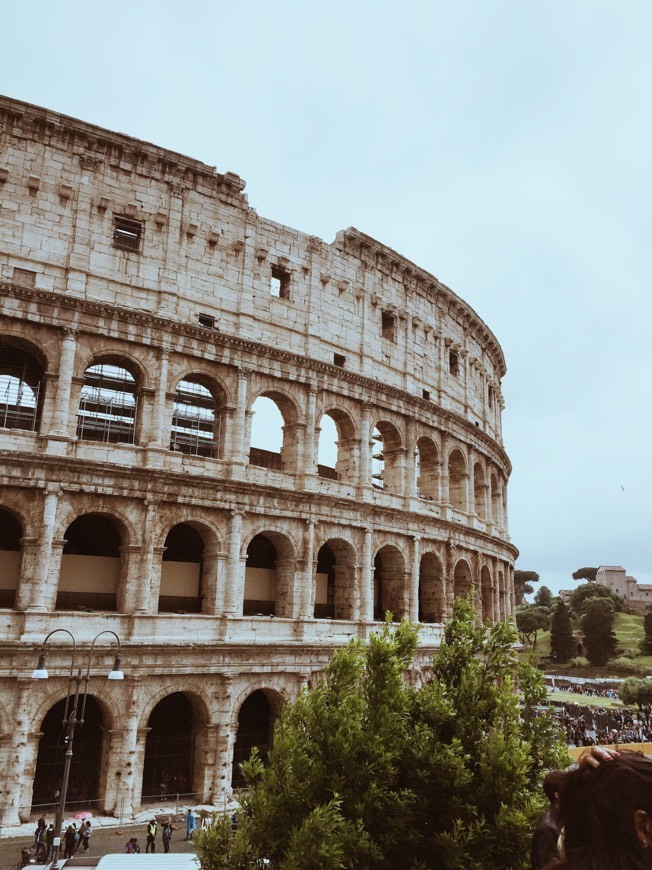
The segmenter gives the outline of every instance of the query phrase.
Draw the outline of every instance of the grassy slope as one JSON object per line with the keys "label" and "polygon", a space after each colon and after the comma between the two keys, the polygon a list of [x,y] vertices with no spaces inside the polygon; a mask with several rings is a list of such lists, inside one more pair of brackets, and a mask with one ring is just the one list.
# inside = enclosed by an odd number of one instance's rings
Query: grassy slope
{"label": "grassy slope", "polygon": [[[632,659],[641,672],[652,675],[652,656],[641,656],[637,654],[644,635],[643,626],[643,617],[638,615],[617,613],[615,623],[615,631],[618,641],[619,655]],[[580,676],[629,676],[632,672],[626,672],[611,664],[604,668],[585,667],[577,668],[566,666],[553,665],[549,660],[550,650],[550,631],[545,631],[538,634],[535,660],[543,669],[555,672],[563,672]],[[574,624],[573,629],[579,632],[579,626]]]}

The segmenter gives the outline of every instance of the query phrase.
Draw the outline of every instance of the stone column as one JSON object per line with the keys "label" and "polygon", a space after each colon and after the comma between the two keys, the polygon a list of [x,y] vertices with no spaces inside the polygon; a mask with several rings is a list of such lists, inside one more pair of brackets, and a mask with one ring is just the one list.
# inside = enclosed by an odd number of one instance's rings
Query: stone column
{"label": "stone column", "polygon": [[309,519],[306,523],[303,554],[303,572],[297,572],[295,582],[300,583],[300,587],[297,591],[298,607],[298,616],[303,619],[310,619],[314,617],[314,612],[316,589],[314,544],[315,532],[315,523]]}
{"label": "stone column", "polygon": [[364,532],[362,551],[362,563],[360,573],[361,586],[360,599],[360,621],[369,622],[373,621],[373,580],[372,529],[366,528]]}
{"label": "stone column", "polygon": [[444,568],[446,579],[447,594],[446,601],[446,617],[449,618],[452,616],[453,606],[455,598],[455,589],[454,574],[456,555],[453,547],[450,542],[446,542]]}
{"label": "stone column", "polygon": [[229,460],[235,465],[246,465],[248,460],[248,444],[245,452],[245,440],[247,429],[247,392],[249,372],[245,369],[238,369],[237,376],[237,394],[235,412],[229,418],[230,432],[226,439],[227,444],[230,445],[230,455],[225,455],[225,459]]}
{"label": "stone column", "polygon": [[360,423],[361,431],[360,458],[360,478],[358,482],[360,486],[368,488],[372,485],[371,470],[371,424],[370,409],[368,405],[363,404],[361,411],[361,419]]}
{"label": "stone column", "polygon": [[31,712],[35,704],[30,703],[30,697],[34,692],[34,682],[30,679],[18,679],[13,682],[11,694],[15,697],[14,707],[15,715],[11,732],[0,739],[0,755],[5,786],[4,809],[0,820],[4,826],[16,825],[23,821],[28,821],[31,809],[33,784],[40,734],[38,730],[41,723],[31,721]]}
{"label": "stone column", "polygon": [[151,605],[150,582],[149,578],[141,576],[142,552],[142,547],[138,545],[125,545],[120,548],[121,563],[120,568],[120,584],[118,592],[118,611],[129,614],[147,614]]}
{"label": "stone column", "polygon": [[420,535],[415,535],[412,540],[412,568],[410,576],[409,611],[409,617],[412,622],[417,622],[419,619],[419,602],[420,580]]}
{"label": "stone column", "polygon": [[227,573],[224,595],[224,614],[228,616],[242,615],[244,592],[244,565],[240,554],[241,548],[242,520],[242,514],[235,511],[230,514],[229,527]]}
{"label": "stone column", "polygon": [[59,494],[59,486],[55,484],[48,484],[45,491],[40,539],[37,546],[37,558],[33,573],[23,571],[18,589],[16,609],[39,612],[52,612],[55,608],[57,590],[58,576],[53,577],[53,549],[55,525]]}
{"label": "stone column", "polygon": [[105,809],[127,819],[133,816],[134,810],[139,808],[142,785],[142,777],[146,736],[149,729],[140,727],[140,719],[143,707],[142,687],[140,678],[127,675],[124,686],[128,695],[122,708],[124,718],[121,723],[116,723],[116,728],[110,731],[110,746],[106,778]]}
{"label": "stone column", "polygon": [[475,480],[474,457],[474,450],[469,446],[467,453],[466,495],[467,507],[467,513],[472,517],[476,517],[475,502]]}
{"label": "stone column", "polygon": [[219,545],[215,542],[210,546],[205,548],[203,555],[201,586],[202,600],[202,613],[214,615],[222,613],[223,589],[218,569],[220,558]]}
{"label": "stone column", "polygon": [[146,514],[144,519],[140,570],[141,580],[136,591],[137,596],[136,611],[144,613],[156,613],[158,609],[158,601],[160,589],[161,569],[161,558],[155,558],[155,542],[154,537],[157,512],[161,503],[158,500],[146,499],[144,503],[146,508]]}
{"label": "stone column", "polygon": [[59,372],[57,382],[53,413],[49,435],[57,437],[69,437],[69,418],[72,381],[74,369],[74,360],[76,348],[76,334],[74,330],[64,330],[59,361]]}
{"label": "stone column", "polygon": [[169,436],[163,444],[163,431],[167,416],[167,422],[166,433],[169,433],[171,426],[171,415],[166,415],[169,362],[169,350],[162,348],[157,351],[158,365],[154,398],[153,404],[151,430],[146,440],[149,446],[164,448],[169,448]]}
{"label": "stone column", "polygon": [[235,743],[236,735],[231,727],[233,703],[233,687],[232,678],[227,676],[221,676],[219,688],[216,694],[216,713],[217,719],[213,736],[214,742],[214,762],[212,770],[213,780],[212,789],[214,802],[216,805],[221,798],[225,801],[230,796],[231,792],[233,749]]}
{"label": "stone column", "polygon": [[406,427],[405,464],[404,495],[406,502],[406,506],[409,510],[409,503],[411,498],[416,495],[416,482],[415,478],[416,474],[415,455],[416,444],[415,443],[415,418],[408,418]]}
{"label": "stone column", "polygon": [[310,383],[308,392],[307,415],[306,426],[304,438],[303,463],[303,473],[306,475],[313,475],[317,473],[317,459],[318,443],[316,437],[316,402],[317,390],[315,386]]}

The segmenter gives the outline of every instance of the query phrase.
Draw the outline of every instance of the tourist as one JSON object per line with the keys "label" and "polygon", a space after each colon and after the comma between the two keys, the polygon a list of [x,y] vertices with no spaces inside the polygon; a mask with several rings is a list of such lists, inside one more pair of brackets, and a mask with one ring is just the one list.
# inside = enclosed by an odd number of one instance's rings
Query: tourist
{"label": "tourist", "polygon": [[156,820],[152,818],[147,827],[146,850],[146,854],[150,852],[151,847],[151,853],[154,854],[156,850],[155,848],[156,842],[157,825]]}
{"label": "tourist", "polygon": [[172,836],[173,831],[170,820],[166,819],[163,823],[162,838],[164,852],[168,854],[170,847],[170,843]]}
{"label": "tourist", "polygon": [[64,836],[64,858],[72,858],[76,850],[77,838],[77,834],[76,825],[73,823],[67,826]]}
{"label": "tourist", "polygon": [[562,856],[559,860],[548,865],[547,870],[647,870],[652,867],[652,760],[641,753],[623,750],[617,755],[595,757],[595,748],[591,758],[565,774],[560,786],[558,816],[562,831],[560,840]]}
{"label": "tourist", "polygon": [[137,838],[133,837],[128,840],[125,846],[125,853],[130,854],[135,854],[140,853],[140,849]]}
{"label": "tourist", "polygon": [[532,840],[531,855],[531,870],[541,870],[558,855],[557,844],[559,836],[558,809],[559,790],[561,782],[565,776],[564,771],[551,771],[543,780],[543,789],[549,801],[549,806],[545,813],[538,820]]}
{"label": "tourist", "polygon": [[54,835],[54,826],[51,822],[47,829],[45,834],[45,838],[47,853],[47,859],[51,858],[52,854]]}
{"label": "tourist", "polygon": [[90,840],[92,829],[90,820],[86,820],[86,822],[82,824],[79,835],[79,840],[77,849],[85,852],[89,852]]}
{"label": "tourist", "polygon": [[193,833],[196,828],[196,819],[192,809],[189,808],[186,815],[186,829],[187,833],[186,840],[192,839]]}

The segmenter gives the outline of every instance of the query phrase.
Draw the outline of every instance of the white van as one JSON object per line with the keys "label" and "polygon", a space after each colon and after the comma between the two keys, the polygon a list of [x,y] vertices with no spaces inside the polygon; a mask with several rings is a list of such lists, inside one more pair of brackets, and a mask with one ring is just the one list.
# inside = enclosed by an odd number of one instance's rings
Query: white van
{"label": "white van", "polygon": [[[71,870],[75,867],[84,868],[96,867],[100,870],[145,870],[183,870],[201,870],[201,865],[197,855],[190,853],[137,854],[115,853],[99,857],[83,855],[82,862],[74,859],[59,861],[59,866]],[[48,870],[52,865],[31,865],[31,870]]]}

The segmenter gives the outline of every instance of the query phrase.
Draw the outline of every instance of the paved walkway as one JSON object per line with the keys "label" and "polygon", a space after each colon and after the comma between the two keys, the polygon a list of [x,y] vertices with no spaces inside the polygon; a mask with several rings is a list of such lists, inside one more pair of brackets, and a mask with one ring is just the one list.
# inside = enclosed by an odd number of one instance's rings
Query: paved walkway
{"label": "paved walkway", "polygon": [[[147,823],[154,817],[158,825],[156,844],[156,852],[163,852],[162,837],[163,819],[171,819],[174,831],[171,843],[171,852],[195,852],[193,841],[186,841],[185,808],[184,812],[176,813],[176,805],[166,806],[156,805],[140,812],[121,826],[117,818],[99,816],[91,818],[93,831],[90,846],[91,855],[100,855],[124,851],[125,844],[132,837],[137,837],[142,852],[145,852]],[[30,821],[14,827],[3,827],[0,831],[0,870],[13,870],[19,865],[22,849],[33,845],[38,816],[34,816]],[[192,809],[198,817],[202,809],[210,813],[224,811],[224,805],[217,807],[203,805]],[[237,805],[234,803],[226,808],[229,812],[233,812]],[[73,820],[66,817],[64,827]]]}

